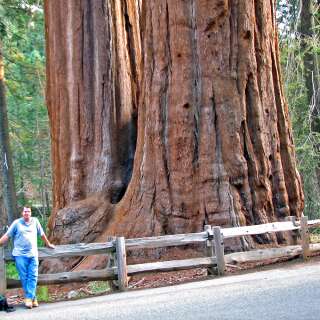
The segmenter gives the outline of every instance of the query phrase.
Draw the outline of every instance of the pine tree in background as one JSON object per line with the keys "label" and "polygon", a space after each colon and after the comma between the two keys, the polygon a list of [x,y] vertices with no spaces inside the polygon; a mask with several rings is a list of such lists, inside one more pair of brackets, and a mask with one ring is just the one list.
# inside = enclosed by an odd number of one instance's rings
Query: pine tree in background
{"label": "pine tree in background", "polygon": [[48,116],[44,101],[45,76],[44,71],[45,62],[44,47],[44,26],[42,1],[34,0],[0,0],[0,19],[2,23],[4,56],[6,71],[7,103],[8,110],[9,132],[13,154],[14,172],[17,189],[18,205],[30,204],[35,208],[34,213],[41,214],[44,218],[49,215],[51,204],[51,174],[50,151],[50,142]]}
{"label": "pine tree in background", "polygon": [[17,205],[13,171],[12,158],[10,147],[9,138],[8,125],[7,110],[5,89],[4,78],[4,67],[2,50],[2,46],[0,41],[0,164],[0,208],[2,209],[0,213],[0,222],[2,226],[12,223],[14,219],[18,217]]}
{"label": "pine tree in background", "polygon": [[[311,0],[301,0],[301,7],[298,30],[300,39],[301,52],[303,56],[303,66],[305,85],[306,86],[307,100],[310,110],[310,129],[314,139],[314,149],[318,155],[320,152],[320,97],[319,74],[318,55],[316,52],[315,47],[313,42],[318,40],[317,33],[315,28],[314,15],[316,14],[315,9],[315,1]],[[316,173],[319,190],[320,188],[320,158],[316,167]]]}
{"label": "pine tree in background", "polygon": [[316,1],[304,0],[302,1],[294,0],[288,1],[278,1],[278,20],[280,28],[280,44],[285,88],[290,110],[297,153],[298,166],[302,176],[305,196],[305,204],[304,213],[311,218],[319,218],[320,212],[319,165],[320,161],[319,142],[320,144],[319,125],[319,84],[319,59],[318,59],[320,44],[319,37],[319,5]]}

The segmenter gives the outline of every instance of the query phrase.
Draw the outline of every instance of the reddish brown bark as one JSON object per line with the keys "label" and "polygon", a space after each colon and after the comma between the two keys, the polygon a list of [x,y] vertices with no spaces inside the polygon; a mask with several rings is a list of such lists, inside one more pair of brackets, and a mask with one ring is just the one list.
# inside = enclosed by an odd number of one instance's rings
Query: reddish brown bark
{"label": "reddish brown bark", "polygon": [[[112,203],[117,202],[122,195],[131,176],[136,139],[137,87],[137,67],[140,59],[139,46],[135,47],[136,25],[131,25],[131,33],[127,32],[129,22],[127,12],[128,8],[124,2],[88,1],[59,1],[45,2],[47,49],[47,102],[51,126],[52,146],[54,211],[51,217],[49,227],[53,230],[55,225],[60,223],[56,216],[59,210],[77,201],[89,198],[85,203],[80,204],[86,208],[73,213],[83,222],[101,206],[106,202],[108,209],[105,216],[96,213],[95,224],[105,225],[112,210]],[[82,233],[81,238],[89,233],[86,225],[77,233]],[[130,55],[134,56],[137,63],[133,64]],[[64,241],[72,241],[68,237]]]}
{"label": "reddish brown bark", "polygon": [[[64,6],[65,1],[47,0],[46,4],[48,71],[48,104],[52,126],[54,178],[54,213],[51,220],[52,237],[56,241],[101,240],[114,233],[130,237],[198,231],[206,224],[229,226],[263,223],[282,219],[289,215],[299,216],[304,205],[300,179],[296,169],[293,141],[281,80],[274,7],[273,1],[181,0],[132,1],[118,0],[112,5],[104,6],[105,1],[68,1],[69,7]],[[131,159],[136,142],[126,138],[131,131],[126,125],[135,125],[135,112],[138,104],[137,138],[133,170],[129,185],[124,172],[128,167],[125,162]],[[110,196],[116,183],[126,192],[113,201]],[[84,221],[93,220],[85,228],[75,227],[75,221],[83,212]],[[94,225],[99,220],[99,231]],[[93,198],[97,203],[90,207]],[[129,116],[123,118],[117,114]]]}

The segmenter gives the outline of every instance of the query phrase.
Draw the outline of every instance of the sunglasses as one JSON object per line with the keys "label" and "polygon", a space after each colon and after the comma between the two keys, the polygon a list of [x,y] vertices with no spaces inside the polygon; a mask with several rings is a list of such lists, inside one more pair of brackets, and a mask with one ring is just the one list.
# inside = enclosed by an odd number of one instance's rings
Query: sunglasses
{"label": "sunglasses", "polygon": [[22,211],[25,213],[31,213],[31,211]]}

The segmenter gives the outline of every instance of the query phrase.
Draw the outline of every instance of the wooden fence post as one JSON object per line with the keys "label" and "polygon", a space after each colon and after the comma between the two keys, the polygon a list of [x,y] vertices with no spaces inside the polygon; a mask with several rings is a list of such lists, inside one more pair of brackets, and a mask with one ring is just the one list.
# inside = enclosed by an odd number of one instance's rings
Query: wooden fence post
{"label": "wooden fence post", "polygon": [[[211,225],[205,225],[204,227],[204,231],[206,231],[208,236],[208,240],[205,243],[205,255],[208,257],[213,257],[215,256],[214,249],[214,245],[213,241],[214,237],[213,238],[213,233]],[[208,275],[211,275],[216,273],[215,270],[216,269],[213,265],[207,268]]]}
{"label": "wooden fence post", "polygon": [[214,241],[215,247],[215,254],[217,259],[217,263],[218,275],[224,275],[225,273],[225,266],[224,251],[224,247],[223,236],[221,233],[221,228],[218,226],[216,226],[214,227],[213,228]]}
{"label": "wooden fence post", "polygon": [[117,267],[118,283],[119,289],[120,291],[124,291],[127,289],[128,285],[127,268],[126,259],[125,238],[123,237],[117,237],[116,240],[116,247]]}
{"label": "wooden fence post", "polygon": [[[109,242],[113,242],[114,243],[114,247],[113,249],[108,255],[107,269],[116,268],[116,242],[115,244],[116,237],[108,237],[107,241]],[[116,280],[109,280],[108,283],[111,290],[112,291],[114,291],[118,289],[118,281]]]}
{"label": "wooden fence post", "polygon": [[310,248],[309,243],[310,241],[309,236],[308,221],[308,217],[306,216],[301,216],[301,222],[300,227],[301,239],[302,251],[302,255],[304,260],[308,260],[310,255]]}
{"label": "wooden fence post", "polygon": [[3,295],[5,294],[7,286],[6,279],[6,265],[4,257],[4,248],[2,247],[0,247],[0,294]]}
{"label": "wooden fence post", "polygon": [[[296,245],[298,244],[298,240],[299,230],[293,230],[292,229],[291,234],[292,245]],[[294,216],[289,216],[284,220],[289,221],[290,221],[294,224],[292,225],[296,225],[296,217]]]}

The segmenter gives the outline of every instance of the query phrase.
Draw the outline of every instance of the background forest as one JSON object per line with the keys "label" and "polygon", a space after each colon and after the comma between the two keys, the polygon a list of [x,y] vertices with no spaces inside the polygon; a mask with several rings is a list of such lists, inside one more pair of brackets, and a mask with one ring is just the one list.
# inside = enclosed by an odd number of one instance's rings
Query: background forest
{"label": "background forest", "polygon": [[[43,4],[41,0],[0,0],[0,34],[5,65],[6,93],[9,124],[10,140],[13,157],[13,163],[18,200],[18,204],[22,205],[28,203],[39,210],[39,215],[48,216],[50,211],[51,195],[51,174],[49,125],[44,95],[45,77],[45,54]],[[320,143],[318,84],[319,75],[318,64],[320,49],[319,35],[320,25],[319,3],[314,0],[311,17],[304,14],[304,8],[309,9],[312,2],[303,0],[301,5],[300,0],[278,0],[277,16],[279,24],[279,39],[286,95],[289,106],[296,147],[298,166],[303,179],[305,196],[305,213],[311,218],[319,217],[320,201],[320,155],[319,151]]]}
{"label": "background forest", "polygon": [[51,189],[50,140],[48,119],[44,93],[45,79],[45,56],[44,23],[42,1],[15,1],[1,0],[0,5],[0,28],[5,66],[6,92],[10,138],[12,153],[18,204],[29,204],[40,209],[39,213],[48,215]]}

